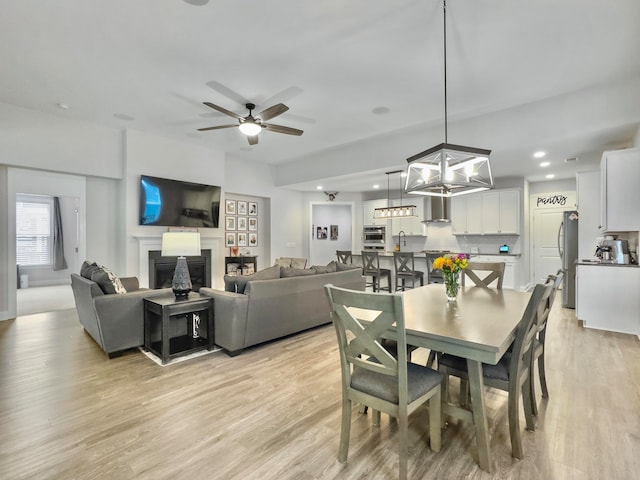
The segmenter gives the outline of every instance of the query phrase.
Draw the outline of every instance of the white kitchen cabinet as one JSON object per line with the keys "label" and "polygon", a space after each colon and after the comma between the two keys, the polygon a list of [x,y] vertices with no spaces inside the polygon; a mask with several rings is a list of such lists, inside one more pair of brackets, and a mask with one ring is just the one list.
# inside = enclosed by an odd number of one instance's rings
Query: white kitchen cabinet
{"label": "white kitchen cabinet", "polygon": [[640,231],[640,190],[637,185],[640,178],[640,148],[629,149],[604,152],[601,162],[601,204],[600,230],[605,231]]}
{"label": "white kitchen cabinet", "polygon": [[374,218],[374,212],[376,208],[380,208],[387,207],[388,205],[387,199],[378,199],[374,200],[363,201],[363,225],[387,225],[387,219],[378,219]]}
{"label": "white kitchen cabinet", "polygon": [[640,297],[636,294],[640,289],[640,268],[608,265],[577,265],[576,306],[576,315],[578,319],[583,321],[586,327],[630,334],[640,335]]}
{"label": "white kitchen cabinet", "polygon": [[516,190],[497,190],[480,194],[482,198],[482,228],[483,234],[519,234],[519,192]]}
{"label": "white kitchen cabinet", "polygon": [[396,236],[400,230],[404,231],[406,235],[419,236],[423,236],[426,234],[425,225],[421,222],[425,219],[424,212],[424,198],[411,198],[403,198],[401,203],[401,199],[396,199],[391,201],[392,206],[409,205],[415,205],[417,209],[415,209],[417,216],[414,217],[398,218],[390,220],[392,234]]}
{"label": "white kitchen cabinet", "polygon": [[577,209],[579,213],[578,234],[578,259],[591,259],[595,254],[596,238],[602,234],[599,228],[600,222],[599,210],[600,204],[600,170],[578,173],[576,176],[577,198]]}
{"label": "white kitchen cabinet", "polygon": [[517,289],[516,280],[516,268],[519,257],[511,255],[473,255],[470,259],[470,261],[479,262],[505,262],[505,270],[503,280],[503,288],[513,289]]}
{"label": "white kitchen cabinet", "polygon": [[520,231],[520,192],[515,189],[506,189],[487,192],[453,197],[451,204],[452,231],[454,235],[518,235]]}
{"label": "white kitchen cabinet", "polygon": [[478,235],[482,235],[482,197],[478,194],[465,195],[452,197],[451,202],[451,209],[452,231],[453,235],[470,235],[474,234]]}

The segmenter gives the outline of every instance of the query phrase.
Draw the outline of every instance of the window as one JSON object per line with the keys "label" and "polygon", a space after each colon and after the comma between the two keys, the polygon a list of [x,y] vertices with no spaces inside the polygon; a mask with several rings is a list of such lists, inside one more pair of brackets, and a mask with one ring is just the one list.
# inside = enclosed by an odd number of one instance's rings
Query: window
{"label": "window", "polygon": [[53,234],[52,230],[53,202],[53,197],[36,195],[27,195],[19,194],[16,199],[16,263],[21,266],[45,266],[52,265],[52,252]]}

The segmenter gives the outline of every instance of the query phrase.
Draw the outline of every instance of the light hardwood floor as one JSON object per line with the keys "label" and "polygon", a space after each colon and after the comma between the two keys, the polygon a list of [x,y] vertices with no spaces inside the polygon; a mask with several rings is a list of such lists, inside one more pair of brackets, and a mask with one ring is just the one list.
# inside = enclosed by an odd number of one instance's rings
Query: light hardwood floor
{"label": "light hardwood floor", "polygon": [[[158,366],[136,350],[110,361],[80,327],[74,310],[65,310],[0,322],[0,479],[392,479],[397,477],[396,422],[383,415],[380,428],[371,426],[371,416],[354,412],[348,464],[337,462],[340,416],[340,383],[335,333],[330,325],[245,351],[233,359],[220,352],[167,367]],[[416,479],[630,479],[640,473],[640,342],[634,337],[579,328],[572,310],[563,310],[556,301],[550,320],[547,349],[550,400],[541,403],[537,431],[522,431],[525,458],[519,461],[511,458],[505,392],[486,390],[491,438],[493,476],[478,469],[473,426],[452,421],[443,432],[442,452],[432,453],[427,446],[428,412],[422,410],[411,416],[409,476]],[[428,352],[419,350],[414,358],[425,360]]]}

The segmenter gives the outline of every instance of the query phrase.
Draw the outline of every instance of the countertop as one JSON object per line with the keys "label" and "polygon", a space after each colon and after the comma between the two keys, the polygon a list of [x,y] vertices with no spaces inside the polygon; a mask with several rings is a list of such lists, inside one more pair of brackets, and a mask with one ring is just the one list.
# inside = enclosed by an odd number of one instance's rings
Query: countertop
{"label": "countertop", "polygon": [[636,264],[627,264],[609,263],[605,263],[593,260],[588,260],[585,259],[581,260],[576,260],[575,265],[601,266],[608,267],[626,267],[637,268],[640,266]]}

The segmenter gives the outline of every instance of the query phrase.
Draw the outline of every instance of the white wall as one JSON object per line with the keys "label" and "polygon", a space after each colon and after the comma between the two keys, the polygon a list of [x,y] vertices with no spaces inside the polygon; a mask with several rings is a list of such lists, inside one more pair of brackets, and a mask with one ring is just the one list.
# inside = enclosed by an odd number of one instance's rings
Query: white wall
{"label": "white wall", "polygon": [[61,116],[56,116],[0,103],[0,162],[5,165],[62,172],[78,175],[87,175],[117,178],[122,178],[122,132],[119,130],[67,119]]}
{"label": "white wall", "polygon": [[303,210],[300,192],[276,188],[274,186],[273,168],[263,163],[244,161],[229,155],[226,162],[226,179],[225,190],[239,195],[250,195],[269,199],[271,203],[269,224],[271,236],[270,245],[270,253],[271,257],[268,264],[260,260],[260,267],[269,265],[273,265],[275,258],[283,256],[288,257],[303,257],[303,235],[304,229],[302,222],[307,210]]}
{"label": "white wall", "polygon": [[[310,238],[310,254],[308,258],[308,266],[315,265],[325,265],[336,259],[336,250],[352,250],[352,234],[353,222],[352,215],[353,203],[342,203],[335,201],[318,204],[311,204],[312,227]],[[318,227],[327,229],[327,235],[326,239],[318,239],[316,233]],[[331,232],[331,225],[337,225],[338,229],[338,236],[337,240],[331,240],[330,236]]]}

